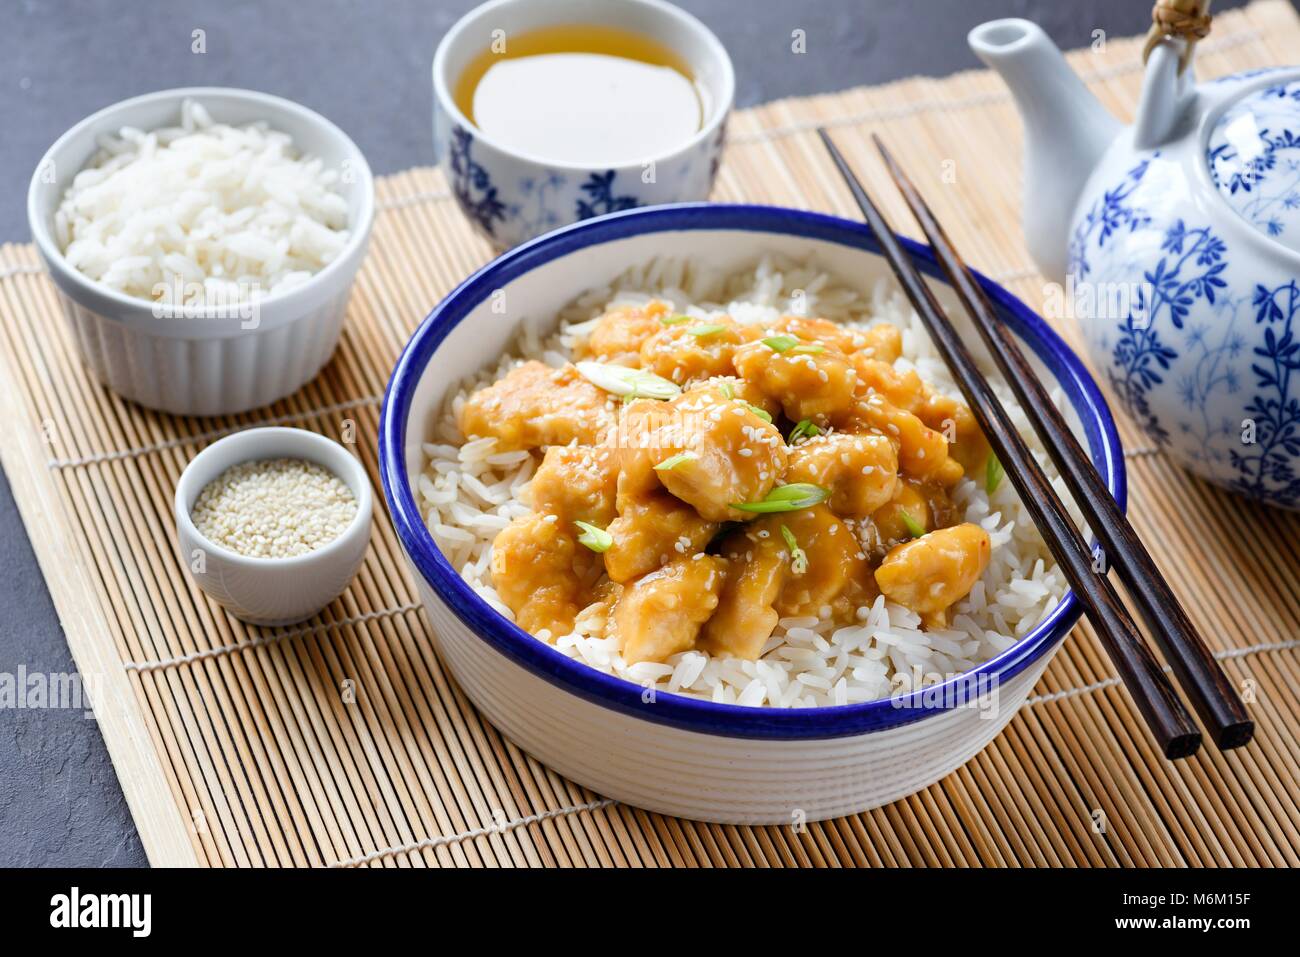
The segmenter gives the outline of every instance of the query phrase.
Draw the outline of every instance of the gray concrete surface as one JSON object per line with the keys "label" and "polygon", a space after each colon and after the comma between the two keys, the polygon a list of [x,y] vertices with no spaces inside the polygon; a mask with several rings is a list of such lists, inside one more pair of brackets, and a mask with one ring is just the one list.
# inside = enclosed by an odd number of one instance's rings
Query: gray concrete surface
{"label": "gray concrete surface", "polygon": [[[232,85],[262,90],[295,99],[329,116],[356,139],[378,174],[429,162],[429,63],[438,38],[474,0],[306,0],[297,3],[152,0],[110,3],[93,0],[6,0],[0,45],[0,241],[29,239],[24,210],[26,183],[44,150],[60,133],[87,114],[127,96],[182,85]],[[788,95],[828,91],[921,73],[939,75],[976,65],[963,40],[967,31],[981,21],[1010,14],[1035,18],[1065,47],[1085,45],[1096,28],[1118,37],[1143,31],[1151,5],[1140,0],[677,0],[717,32],[736,63],[739,107]],[[76,710],[0,710],[0,865],[117,866],[147,863],[96,726]],[[0,673],[64,673],[75,669],[6,480],[0,478]],[[806,31],[807,54],[789,56],[791,30]],[[192,33],[205,30],[206,53],[192,53]],[[1217,0],[1216,11],[1240,4],[1240,0]]]}

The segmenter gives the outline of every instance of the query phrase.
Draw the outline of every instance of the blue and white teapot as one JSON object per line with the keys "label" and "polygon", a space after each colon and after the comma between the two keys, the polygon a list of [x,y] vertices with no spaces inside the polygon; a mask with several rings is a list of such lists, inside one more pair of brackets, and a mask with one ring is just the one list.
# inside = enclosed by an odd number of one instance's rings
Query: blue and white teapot
{"label": "blue and white teapot", "polygon": [[1187,40],[1169,38],[1150,45],[1144,86],[1134,125],[1124,129],[1086,89],[1048,37],[1035,24],[1019,19],[987,23],[970,33],[971,46],[1009,85],[1026,126],[1023,231],[1040,271],[1061,286],[1084,335],[1090,356],[1128,412],[1157,446],[1202,478],[1273,505],[1300,509],[1300,68],[1252,71],[1198,86],[1193,81]]}

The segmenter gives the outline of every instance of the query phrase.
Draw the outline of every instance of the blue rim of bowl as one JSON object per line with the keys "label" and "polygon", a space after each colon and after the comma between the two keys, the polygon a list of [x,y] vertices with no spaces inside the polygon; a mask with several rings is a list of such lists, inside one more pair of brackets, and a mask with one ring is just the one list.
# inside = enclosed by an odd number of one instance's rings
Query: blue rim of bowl
{"label": "blue rim of bowl", "polygon": [[[784,740],[830,738],[887,730],[960,706],[973,706],[976,698],[1026,669],[1065,637],[1082,612],[1071,591],[1051,614],[1011,648],[970,671],[925,689],[865,703],[797,709],[729,705],[658,691],[647,703],[643,686],[589,667],[537,640],[491,608],[460,577],[435,545],[413,493],[405,462],[407,420],[414,391],[430,359],[453,328],[494,291],[544,264],[591,246],[649,233],[701,230],[730,230],[791,235],[838,244],[881,256],[880,247],[868,226],[829,215],[771,206],[689,203],[636,209],[584,221],[549,233],[508,252],[467,278],[426,317],[403,350],[386,389],[381,416],[379,446],[381,481],[400,542],[416,569],[456,617],[479,638],[534,675],[590,702],[648,721],[706,734],[755,739]],[[1092,458],[1121,507],[1126,505],[1126,478],[1121,444],[1112,416],[1094,381],[1079,360],[1045,321],[998,284],[976,272],[999,315],[1053,373],[1081,420]],[[930,247],[899,237],[924,275],[944,281]]]}

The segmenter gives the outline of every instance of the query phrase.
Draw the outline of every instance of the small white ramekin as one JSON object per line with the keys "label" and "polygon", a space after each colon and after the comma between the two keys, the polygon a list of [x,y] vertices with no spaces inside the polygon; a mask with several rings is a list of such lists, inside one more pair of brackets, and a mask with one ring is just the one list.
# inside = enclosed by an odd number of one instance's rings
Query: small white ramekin
{"label": "small white ramekin", "polygon": [[[708,199],[713,186],[725,140],[726,122],[734,100],[734,69],[723,44],[695,17],[663,0],[490,0],[466,14],[442,37],[431,65],[434,97],[434,149],[460,208],[480,232],[499,249],[509,248],[563,225],[635,207]],[[465,67],[499,38],[509,39],[527,31],[568,24],[621,28],[649,38],[674,51],[690,68],[705,100],[701,130],[672,150],[619,165],[566,163],[532,155],[507,147],[481,131],[459,110],[452,92]],[[557,102],[552,109],[562,113],[567,104]]]}
{"label": "small white ramekin", "polygon": [[[346,589],[364,560],[371,533],[373,498],[369,477],[359,459],[337,443],[321,435],[301,429],[268,427],[244,430],[218,440],[194,457],[180,476],[174,497],[178,556],[202,590],[238,618],[249,623],[266,626],[288,625],[311,617]],[[201,490],[233,465],[257,460],[282,457],[299,458],[322,466],[346,483],[357,498],[358,508],[354,520],[338,538],[311,552],[287,558],[259,558],[243,556],[211,541],[198,531],[190,515]]]}
{"label": "small white ramekin", "polygon": [[[55,142],[35,170],[28,192],[28,216],[33,239],[54,283],[84,359],[98,380],[121,395],[150,408],[183,415],[224,415],[264,406],[297,390],[314,376],[331,356],[341,332],[351,285],[365,253],[374,216],[373,175],[361,151],[343,131],[322,116],[288,100],[253,91],[222,88],[187,88],[163,91],[122,101],[83,119]],[[54,234],[54,216],[66,190],[97,149],[96,138],[128,126],[146,130],[178,125],[182,102],[189,97],[202,104],[215,121],[238,125],[260,120],[291,136],[298,149],[341,171],[341,189],[348,203],[350,238],[339,256],[300,287],[260,300],[253,318],[234,315],[177,318],[156,315],[154,303],[112,290],[68,265]]]}

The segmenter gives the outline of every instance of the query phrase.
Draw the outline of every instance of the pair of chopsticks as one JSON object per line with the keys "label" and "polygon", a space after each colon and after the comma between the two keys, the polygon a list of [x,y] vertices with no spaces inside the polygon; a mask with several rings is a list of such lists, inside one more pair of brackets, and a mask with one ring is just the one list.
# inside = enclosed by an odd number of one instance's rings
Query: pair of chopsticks
{"label": "pair of chopsticks", "polygon": [[882,215],[824,129],[818,129],[821,138],[882,247],[888,261],[958,383],[977,420],[1095,628],[1120,676],[1167,759],[1187,758],[1200,748],[1201,734],[1106,576],[1107,565],[1115,566],[1174,673],[1219,749],[1238,748],[1251,740],[1255,728],[1235,690],[1203,641],[1006,327],[998,319],[984,291],[957,254],[942,227],[878,137],[872,137],[894,181],[918,221],[948,279],[1100,543],[1100,556],[1094,556],[944,311]]}

